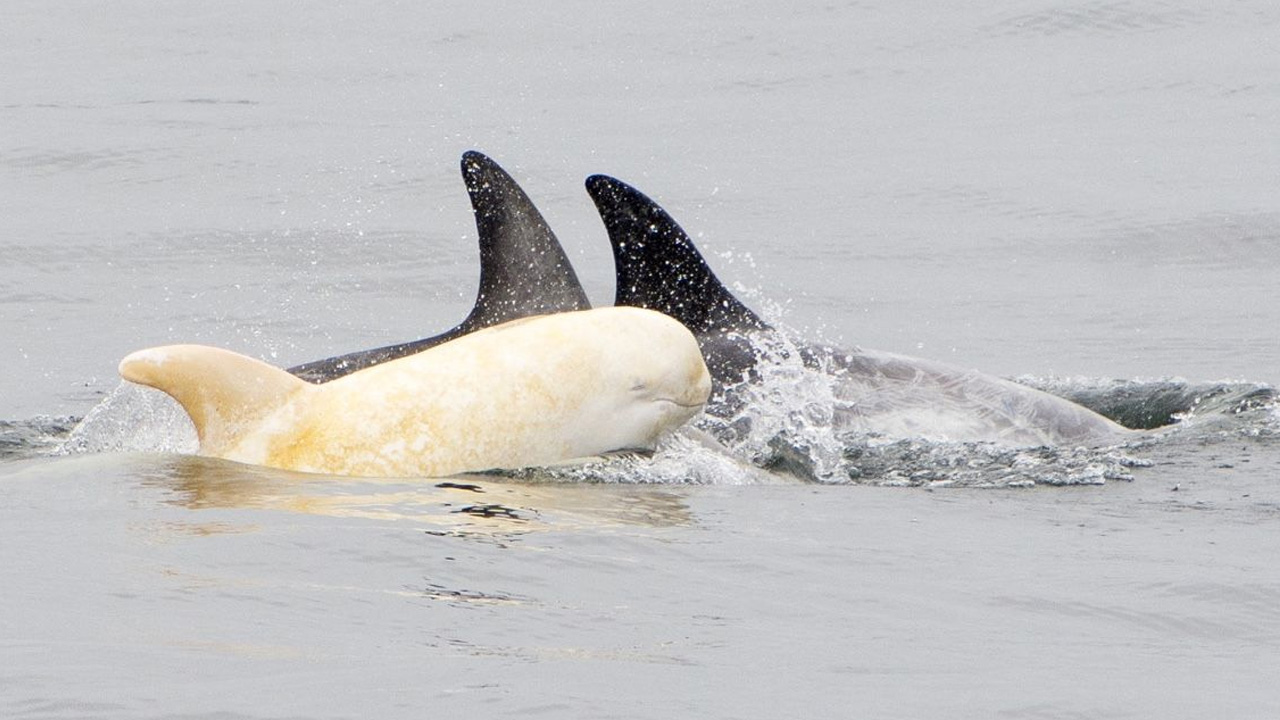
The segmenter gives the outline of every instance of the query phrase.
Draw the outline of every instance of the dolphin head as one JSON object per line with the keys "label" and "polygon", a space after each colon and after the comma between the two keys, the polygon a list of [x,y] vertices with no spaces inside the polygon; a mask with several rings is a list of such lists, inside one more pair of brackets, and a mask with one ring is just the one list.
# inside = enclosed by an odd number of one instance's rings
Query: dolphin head
{"label": "dolphin head", "polygon": [[596,438],[599,447],[592,454],[609,450],[652,449],[660,437],[672,431],[701,412],[711,393],[711,377],[696,340],[690,331],[677,321],[660,313],[635,307],[612,307],[590,311],[596,323],[593,345],[604,349],[605,355],[592,361],[592,367],[599,373],[588,412],[582,413],[583,434]]}
{"label": "dolphin head", "polygon": [[711,392],[711,377],[696,344],[690,346],[683,342],[684,333],[672,332],[673,337],[659,347],[654,348],[648,353],[632,356],[624,384],[629,386],[628,393],[632,402],[652,405],[659,414],[677,417],[676,425],[689,419],[704,407]]}

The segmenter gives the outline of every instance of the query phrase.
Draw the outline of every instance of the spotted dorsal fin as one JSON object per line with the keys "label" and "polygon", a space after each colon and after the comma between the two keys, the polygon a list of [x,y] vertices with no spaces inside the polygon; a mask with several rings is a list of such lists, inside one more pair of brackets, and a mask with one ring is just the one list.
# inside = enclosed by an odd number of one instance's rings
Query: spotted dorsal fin
{"label": "spotted dorsal fin", "polygon": [[677,319],[696,334],[742,332],[767,328],[767,324],[733,295],[714,274],[685,232],[657,203],[626,183],[604,175],[593,175],[587,179],[586,185],[608,232],[614,255],[617,287],[614,304],[638,306],[659,311]]}

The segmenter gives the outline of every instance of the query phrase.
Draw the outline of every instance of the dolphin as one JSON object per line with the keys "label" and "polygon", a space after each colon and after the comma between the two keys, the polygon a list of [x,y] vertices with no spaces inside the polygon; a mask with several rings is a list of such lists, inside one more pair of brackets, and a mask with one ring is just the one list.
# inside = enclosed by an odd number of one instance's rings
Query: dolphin
{"label": "dolphin", "polygon": [[118,371],[125,380],[159,389],[174,398],[188,413],[197,431],[200,455],[302,472],[379,477],[443,477],[461,473],[555,464],[622,450],[652,450],[657,440],[699,413],[710,395],[711,379],[695,338],[682,324],[660,313],[632,307],[611,307],[522,318],[482,329],[418,353],[382,363],[322,384],[311,384],[287,372],[244,355],[201,345],[174,345],[138,351],[123,358]]}
{"label": "dolphin", "polygon": [[896,437],[921,437],[953,441],[990,441],[1011,445],[1116,444],[1130,435],[1131,431],[1088,409],[1064,399],[1007,380],[923,359],[857,348],[844,349],[809,343],[793,343],[735,297],[716,276],[686,233],[662,207],[635,188],[607,175],[592,175],[585,183],[605,226],[613,249],[617,280],[615,305],[650,308],[679,320],[695,334],[718,389],[708,414],[731,420],[744,406],[740,395],[794,350],[806,367],[828,376],[827,407],[821,414],[836,426]]}
{"label": "dolphin", "polygon": [[519,185],[493,160],[478,151],[468,151],[462,156],[461,171],[472,205],[478,232],[481,270],[478,292],[473,308],[461,323],[448,331],[426,338],[310,362],[288,368],[289,372],[309,382],[323,383],[380,363],[417,353],[480,329],[522,317],[590,308],[590,303],[560,243],[542,216]]}

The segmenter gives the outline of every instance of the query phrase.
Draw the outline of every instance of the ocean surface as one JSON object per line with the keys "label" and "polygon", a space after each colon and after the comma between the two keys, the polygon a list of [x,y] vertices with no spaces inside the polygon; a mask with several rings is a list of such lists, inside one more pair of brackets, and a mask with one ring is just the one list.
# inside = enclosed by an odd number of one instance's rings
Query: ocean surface
{"label": "ocean surface", "polygon": [[[1211,7],[1185,2],[702,4],[345,3],[94,4],[9,1],[0,11],[0,567],[0,717],[49,720],[92,718],[239,720],[456,717],[649,718],[1271,718],[1280,716],[1280,408],[1280,7],[1254,0]],[[734,292],[793,336],[926,358],[1040,387],[1147,430],[1115,448],[1007,447],[840,434],[823,422],[821,389],[802,373],[771,376],[752,411],[755,430],[724,451],[682,433],[653,455],[563,470],[432,480],[363,480],[282,472],[196,457],[191,426],[164,397],[121,385],[114,368],[128,351],[182,341],[224,346],[283,366],[430,335],[455,325],[471,307],[478,277],[475,227],[457,163],[469,148],[489,153],[520,182],[557,232],[595,304],[612,302],[612,262],[605,231],[581,182],[592,173],[609,173],[645,191],[679,220]]]}

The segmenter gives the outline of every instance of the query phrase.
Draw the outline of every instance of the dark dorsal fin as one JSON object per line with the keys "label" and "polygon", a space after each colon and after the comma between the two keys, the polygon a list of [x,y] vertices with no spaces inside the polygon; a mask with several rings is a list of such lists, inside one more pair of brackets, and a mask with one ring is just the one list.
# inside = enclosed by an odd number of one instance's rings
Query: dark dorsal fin
{"label": "dark dorsal fin", "polygon": [[481,270],[479,288],[474,306],[465,320],[447,332],[423,339],[306,363],[289,369],[294,375],[315,383],[325,382],[374,365],[418,352],[479,329],[526,316],[590,308],[589,301],[561,245],[539,212],[516,182],[493,160],[476,151],[468,151],[462,157],[461,170],[472,204],[478,232]]}
{"label": "dark dorsal fin", "polygon": [[683,229],[656,203],[634,188],[616,179],[602,175],[593,175],[586,180],[586,188],[595,203],[607,230],[614,253],[617,286],[615,304],[637,306],[659,311],[679,320],[696,335],[765,329],[767,324],[729,292],[712,271]]}
{"label": "dark dorsal fin", "polygon": [[472,202],[479,238],[481,271],[479,288],[474,308],[458,329],[468,332],[522,317],[590,308],[590,303],[560,243],[540,213],[517,183],[495,162],[479,152],[469,151],[462,157],[462,173]]}

